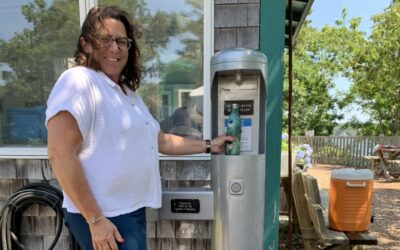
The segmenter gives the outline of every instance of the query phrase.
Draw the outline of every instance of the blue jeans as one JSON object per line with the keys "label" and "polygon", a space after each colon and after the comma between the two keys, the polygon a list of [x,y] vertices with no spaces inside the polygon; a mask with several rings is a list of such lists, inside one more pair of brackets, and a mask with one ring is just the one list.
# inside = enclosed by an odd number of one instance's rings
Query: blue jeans
{"label": "blue jeans", "polygon": [[[146,224],[145,207],[130,213],[114,217],[107,218],[116,226],[124,241],[123,243],[117,243],[119,250],[147,250],[146,241]],[[64,217],[66,226],[67,226],[82,250],[92,250],[93,248],[91,236],[88,224],[82,215],[80,214],[66,212]]]}

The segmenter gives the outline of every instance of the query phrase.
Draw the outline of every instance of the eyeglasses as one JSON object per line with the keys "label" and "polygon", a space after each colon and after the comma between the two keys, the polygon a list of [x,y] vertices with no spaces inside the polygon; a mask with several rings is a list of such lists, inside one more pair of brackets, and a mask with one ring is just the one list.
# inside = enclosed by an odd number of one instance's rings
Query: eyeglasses
{"label": "eyeglasses", "polygon": [[119,49],[124,51],[129,49],[131,46],[132,39],[125,37],[118,37],[114,38],[110,36],[105,36],[97,35],[95,36],[101,47],[108,48],[110,48],[115,41]]}

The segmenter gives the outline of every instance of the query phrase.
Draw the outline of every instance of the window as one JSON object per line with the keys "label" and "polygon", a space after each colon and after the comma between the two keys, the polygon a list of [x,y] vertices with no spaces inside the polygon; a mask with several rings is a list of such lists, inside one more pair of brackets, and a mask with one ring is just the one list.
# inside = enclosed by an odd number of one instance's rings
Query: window
{"label": "window", "polygon": [[[161,123],[161,129],[165,132],[179,134],[183,136],[189,136],[202,137],[203,112],[202,107],[202,96],[191,97],[190,92],[203,85],[204,35],[203,15],[204,9],[203,0],[149,0],[145,1],[127,0],[117,5],[128,11],[133,17],[141,33],[141,37],[138,41],[143,60],[144,74],[139,92],[153,115]],[[99,5],[115,3],[115,0],[99,0]]]}
{"label": "window", "polygon": [[[73,57],[79,33],[79,27],[85,12],[97,1],[87,0],[1,0],[0,5],[0,147],[25,146],[47,146],[47,133],[44,123],[47,98],[55,82],[61,73],[73,64]],[[144,69],[142,83],[139,92],[154,116],[160,123],[163,131],[202,138],[203,130],[203,84],[209,81],[207,74],[212,50],[211,25],[206,30],[204,23],[207,15],[206,23],[211,21],[211,11],[204,14],[206,4],[210,10],[213,1],[197,0],[147,0],[143,1],[129,0],[98,0],[98,5],[113,4],[127,10],[133,17],[141,32],[141,36],[138,40],[142,56],[142,61]],[[181,132],[176,126],[185,128]]]}
{"label": "window", "polygon": [[0,5],[0,139],[0,146],[33,145],[47,145],[47,133],[44,123],[45,118],[46,102],[50,91],[60,73],[67,68],[68,59],[74,52],[79,32],[79,4],[77,0],[64,1],[50,0],[43,1],[37,0],[1,0]]}

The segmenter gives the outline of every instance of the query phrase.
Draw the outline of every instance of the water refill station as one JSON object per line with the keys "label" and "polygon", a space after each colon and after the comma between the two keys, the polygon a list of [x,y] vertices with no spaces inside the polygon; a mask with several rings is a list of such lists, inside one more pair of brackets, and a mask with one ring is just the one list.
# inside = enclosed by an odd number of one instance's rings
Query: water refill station
{"label": "water refill station", "polygon": [[258,250],[263,250],[264,207],[265,193],[265,117],[266,97],[267,59],[265,55],[255,50],[235,48],[218,52],[211,58],[211,129],[212,137],[225,133],[225,126],[233,102],[238,104],[242,127],[241,142],[241,151],[239,155],[230,155],[220,154],[211,156],[211,188],[167,188],[163,190],[163,207],[158,210],[157,219],[176,220],[213,220],[212,237],[212,250],[241,250],[245,249]]}
{"label": "water refill station", "polygon": [[266,97],[267,59],[265,55],[255,50],[237,48],[218,52],[211,58],[211,130],[213,138],[224,133],[228,116],[233,102],[238,104],[242,127],[240,155],[212,155],[211,164],[211,185],[214,192],[214,216],[212,245],[214,250],[235,250],[250,249],[254,250],[263,249],[264,206],[265,162],[265,117]]}

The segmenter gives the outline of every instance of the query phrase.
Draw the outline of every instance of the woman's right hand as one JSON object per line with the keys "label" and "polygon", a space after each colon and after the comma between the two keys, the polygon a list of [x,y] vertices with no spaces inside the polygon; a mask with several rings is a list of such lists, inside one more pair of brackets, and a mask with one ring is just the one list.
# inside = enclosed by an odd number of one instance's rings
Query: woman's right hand
{"label": "woman's right hand", "polygon": [[93,224],[89,224],[91,234],[92,238],[92,242],[94,250],[116,250],[118,249],[117,242],[121,243],[124,241],[122,237],[118,231],[116,227],[109,219],[105,218]]}

